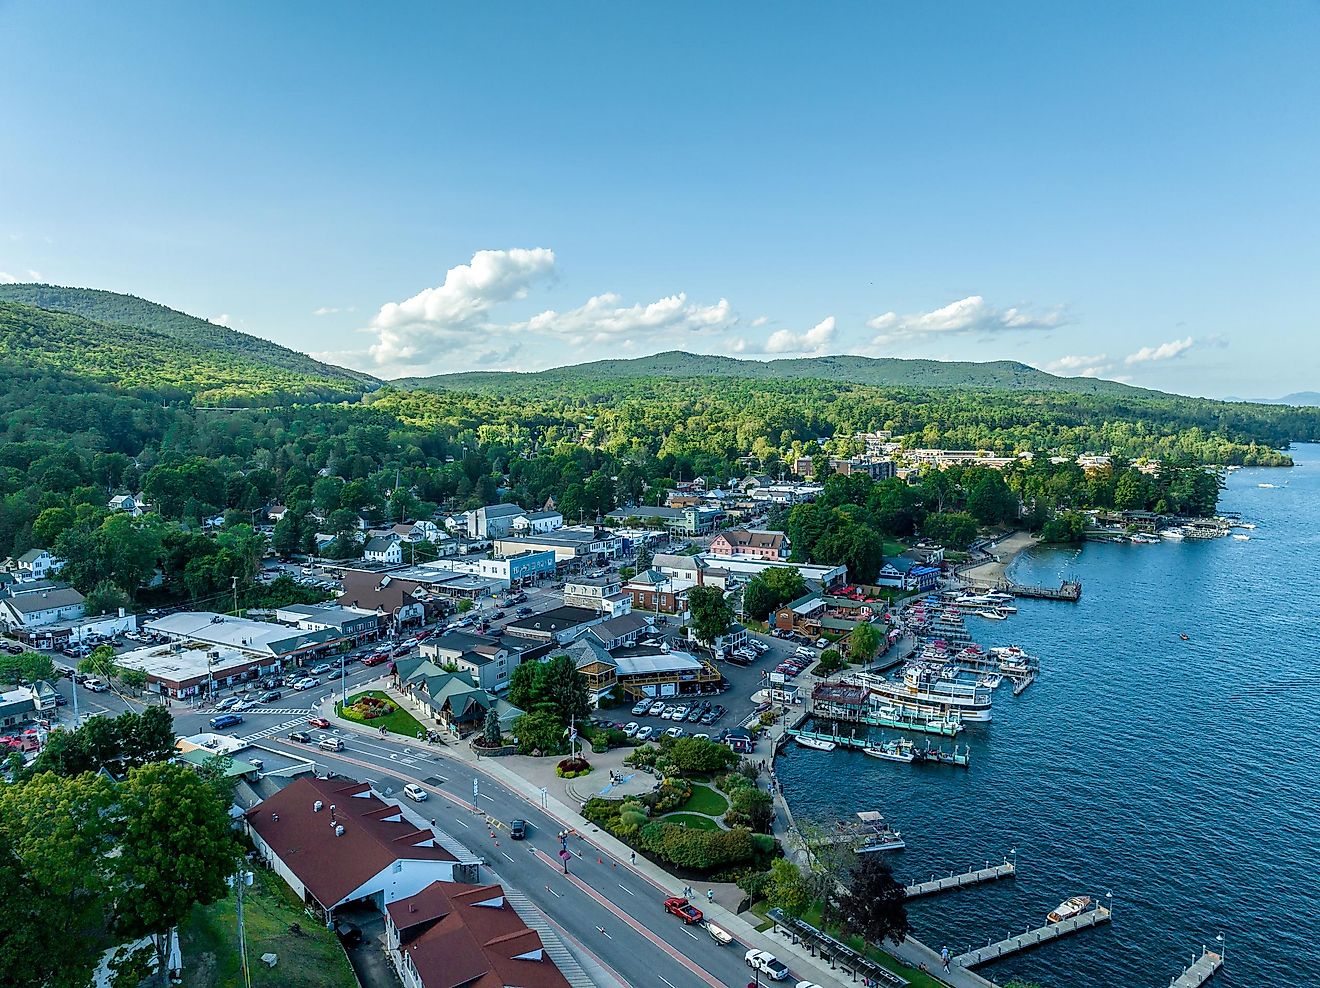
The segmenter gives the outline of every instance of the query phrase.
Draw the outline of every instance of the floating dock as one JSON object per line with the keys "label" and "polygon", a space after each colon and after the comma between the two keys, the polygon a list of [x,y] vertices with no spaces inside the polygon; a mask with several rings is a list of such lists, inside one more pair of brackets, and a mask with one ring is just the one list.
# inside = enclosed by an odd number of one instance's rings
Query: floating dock
{"label": "floating dock", "polygon": [[969,589],[998,590],[1008,593],[1015,597],[1073,602],[1079,601],[1082,593],[1082,582],[1064,580],[1058,588],[1019,584],[1009,581],[989,584],[983,583],[970,583],[966,585]]}
{"label": "floating dock", "polygon": [[[876,742],[868,736],[858,737],[855,731],[846,734],[806,729],[798,726],[786,729],[784,733],[786,737],[800,738],[811,741],[831,742],[840,747],[853,750],[863,750]],[[914,748],[914,756],[912,764],[941,764],[967,768],[970,764],[970,751],[961,752],[955,744],[953,752],[927,745],[923,747]]]}
{"label": "floating dock", "polygon": [[988,945],[982,948],[971,949],[953,959],[953,963],[965,968],[970,968],[999,959],[1110,921],[1112,912],[1102,905],[1070,918],[1025,932]]}
{"label": "floating dock", "polygon": [[1202,955],[1176,979],[1171,979],[1170,988],[1198,988],[1211,978],[1215,973],[1223,967],[1224,959],[1222,955],[1202,947]]}
{"label": "floating dock", "polygon": [[1001,864],[972,870],[959,874],[953,874],[906,886],[905,890],[906,898],[911,899],[934,895],[986,882],[1012,877],[1017,873],[1015,863],[1006,860]]}
{"label": "floating dock", "polygon": [[1028,688],[1035,680],[1036,676],[1036,672],[1031,672],[1025,676],[1014,678],[1013,683],[1012,692],[1014,696],[1018,696]]}

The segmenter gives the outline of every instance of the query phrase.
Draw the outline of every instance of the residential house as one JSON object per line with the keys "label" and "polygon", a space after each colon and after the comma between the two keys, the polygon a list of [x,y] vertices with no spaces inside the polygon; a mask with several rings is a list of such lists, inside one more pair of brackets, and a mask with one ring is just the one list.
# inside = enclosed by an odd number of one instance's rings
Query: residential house
{"label": "residential house", "polygon": [[924,591],[937,589],[941,569],[937,566],[926,565],[906,556],[899,556],[887,560],[875,578],[874,585],[912,591]]}
{"label": "residential house", "polygon": [[48,550],[33,548],[16,558],[14,567],[21,580],[44,580],[56,573],[64,566],[64,560],[53,557]]}
{"label": "residential house", "polygon": [[400,565],[403,561],[403,540],[397,535],[392,533],[388,536],[382,536],[369,539],[364,546],[363,556],[365,560],[392,565]]}
{"label": "residential house", "polygon": [[351,903],[366,903],[383,912],[392,903],[412,896],[436,882],[479,877],[479,862],[462,862],[442,844],[436,833],[410,823],[399,805],[385,802],[365,783],[303,775],[244,814],[247,833],[260,858],[285,880],[302,902],[332,922],[336,908]]}
{"label": "residential house", "polygon": [[[716,654],[731,652],[747,643],[747,631],[742,625],[735,623],[730,625],[724,634],[716,637],[715,641],[711,643],[710,648]],[[688,624],[685,628],[689,642],[697,642],[694,628]]]}
{"label": "residential house", "polygon": [[507,900],[502,886],[435,882],[413,895],[391,902],[386,908],[385,949],[405,988],[501,988],[569,988],[569,982],[549,958],[539,934],[529,928]]}
{"label": "residential house", "polygon": [[134,517],[138,517],[148,511],[150,507],[143,498],[141,494],[137,495],[129,494],[119,494],[110,498],[108,502],[109,509],[113,511],[123,511]]}
{"label": "residential house", "polygon": [[694,585],[712,585],[728,590],[729,571],[725,567],[713,565],[701,556],[661,553],[654,556],[652,562],[652,569],[658,570],[665,575],[689,581]]}
{"label": "residential house", "polygon": [[501,692],[507,689],[513,672],[520,663],[522,653],[520,649],[510,647],[499,639],[456,631],[451,631],[422,643],[418,653],[440,667],[453,666],[469,675],[479,687],[491,693]]}
{"label": "residential house", "polygon": [[665,574],[660,570],[653,568],[638,575],[624,585],[622,591],[630,595],[634,612],[642,611],[667,614],[679,614],[687,611],[687,592],[693,587],[698,585],[695,580]]}
{"label": "residential house", "polygon": [[278,523],[283,520],[288,513],[289,509],[286,505],[276,504],[266,508],[266,515],[270,522]]}
{"label": "residential house", "polygon": [[721,533],[714,538],[710,546],[710,553],[714,555],[729,556],[743,556],[755,558],[775,560],[787,559],[790,553],[790,543],[786,534],[779,531],[759,530],[736,528]]}
{"label": "residential house", "polygon": [[511,529],[513,533],[521,535],[542,534],[562,528],[564,524],[564,518],[560,512],[552,510],[523,512],[512,519]]}
{"label": "residential house", "polygon": [[[27,686],[0,686],[0,730],[7,730],[35,722],[41,709],[41,702],[36,688]],[[37,684],[44,685],[49,689],[49,684]]]}
{"label": "residential house", "polygon": [[523,508],[516,504],[498,504],[485,506],[465,513],[465,524],[468,537],[482,539],[497,539],[511,534],[514,520],[525,513]]}
{"label": "residential house", "polygon": [[749,475],[737,483],[737,489],[742,493],[746,493],[759,488],[771,486],[775,483],[775,479],[769,475],[761,474],[759,475]]}
{"label": "residential house", "polygon": [[617,509],[609,513],[607,517],[614,522],[627,522],[633,519],[662,524],[672,532],[690,536],[708,534],[723,516],[721,509],[694,502],[683,507],[659,507],[637,506]]}
{"label": "residential house", "polygon": [[5,589],[0,597],[0,621],[13,630],[23,630],[27,631],[57,622],[81,619],[84,615],[84,596],[66,584],[45,580],[35,582],[14,584]]}
{"label": "residential house", "polygon": [[406,542],[417,542],[426,541],[434,543],[453,540],[435,522],[427,520],[395,524],[390,531]]}

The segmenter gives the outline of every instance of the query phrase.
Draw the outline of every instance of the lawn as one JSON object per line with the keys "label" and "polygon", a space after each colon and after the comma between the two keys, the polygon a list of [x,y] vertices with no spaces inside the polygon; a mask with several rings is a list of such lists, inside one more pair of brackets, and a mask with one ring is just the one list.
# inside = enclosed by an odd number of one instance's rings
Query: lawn
{"label": "lawn", "polygon": [[680,810],[691,813],[706,814],[712,816],[722,816],[728,809],[728,802],[724,796],[709,786],[701,784],[694,784],[692,788],[692,795]]}
{"label": "lawn", "polygon": [[[290,889],[273,872],[257,866],[252,887],[244,890],[244,917],[251,984],[256,988],[357,988],[357,979],[335,936],[320,922],[309,917]],[[193,988],[236,988],[244,983],[240,971],[234,893],[227,898],[205,907],[196,906],[189,920],[180,927],[180,943],[184,969],[184,983]],[[259,959],[266,953],[274,953],[279,958],[273,970]],[[291,933],[289,927],[296,922],[301,932]]]}
{"label": "lawn", "polygon": [[674,812],[656,818],[663,822],[683,826],[689,829],[700,830],[715,830],[720,829],[718,823],[709,817],[700,815],[681,812]]}
{"label": "lawn", "polygon": [[371,696],[389,701],[396,708],[393,713],[385,716],[367,719],[357,716],[355,711],[344,707],[342,703],[336,702],[336,712],[346,718],[376,729],[383,727],[393,733],[415,739],[420,731],[425,731],[424,727],[409,713],[397,704],[395,700],[383,692],[377,691],[367,691],[350,697],[349,706],[363,696]]}
{"label": "lawn", "polygon": [[906,550],[907,547],[900,543],[888,540],[884,540],[882,552],[885,557],[894,557],[902,555]]}

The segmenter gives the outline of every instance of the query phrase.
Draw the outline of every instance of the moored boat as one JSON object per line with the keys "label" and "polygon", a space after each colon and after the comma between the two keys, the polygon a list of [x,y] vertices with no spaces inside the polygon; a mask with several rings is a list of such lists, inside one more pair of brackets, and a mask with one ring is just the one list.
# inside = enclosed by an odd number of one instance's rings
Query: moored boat
{"label": "moored boat", "polygon": [[1048,914],[1047,919],[1050,924],[1057,923],[1077,916],[1093,907],[1092,897],[1083,895],[1071,897],[1063,902],[1053,911]]}
{"label": "moored boat", "polygon": [[795,742],[802,746],[813,750],[826,751],[833,751],[837,746],[836,742],[821,739],[812,737],[804,737],[799,735],[794,738]]}
{"label": "moored boat", "polygon": [[1159,530],[1158,535],[1162,539],[1174,541],[1180,541],[1185,539],[1185,533],[1181,527],[1172,527]]}
{"label": "moored boat", "polygon": [[862,750],[866,755],[883,760],[904,763],[912,763],[916,757],[916,751],[914,743],[907,739],[896,739],[890,741],[869,745]]}

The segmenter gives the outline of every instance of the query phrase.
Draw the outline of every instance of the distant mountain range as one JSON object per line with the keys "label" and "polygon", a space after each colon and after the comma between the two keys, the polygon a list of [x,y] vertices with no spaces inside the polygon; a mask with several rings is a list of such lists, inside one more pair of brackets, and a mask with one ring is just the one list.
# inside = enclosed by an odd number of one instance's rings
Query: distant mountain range
{"label": "distant mountain range", "polygon": [[1276,398],[1243,398],[1231,397],[1224,399],[1228,401],[1245,401],[1260,404],[1273,404],[1297,406],[1320,406],[1320,392],[1310,391],[1296,392]]}
{"label": "distant mountain range", "polygon": [[960,389],[1045,391],[1134,396],[1152,396],[1160,393],[1101,379],[1056,376],[1015,361],[978,362],[875,358],[847,355],[761,361],[672,351],[649,356],[627,359],[608,359],[529,373],[507,372],[468,372],[388,381],[395,387],[467,390],[499,390],[593,380],[657,377],[666,378],[821,379],[876,386]]}

